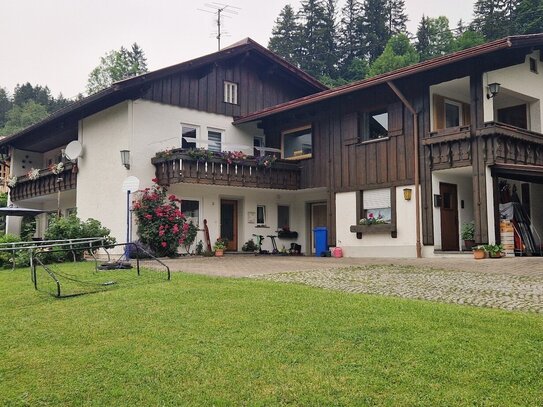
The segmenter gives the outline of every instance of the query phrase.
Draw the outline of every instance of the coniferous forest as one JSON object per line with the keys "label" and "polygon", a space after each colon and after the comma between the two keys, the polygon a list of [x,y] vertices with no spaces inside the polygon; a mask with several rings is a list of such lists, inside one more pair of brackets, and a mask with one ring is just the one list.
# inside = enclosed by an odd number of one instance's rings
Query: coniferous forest
{"label": "coniferous forest", "polygon": [[474,5],[472,22],[452,22],[445,16],[423,16],[418,23],[416,33],[408,32],[406,26],[408,19],[405,7],[405,0],[345,0],[340,9],[337,0],[303,0],[298,11],[289,5],[284,6],[276,20],[268,45],[270,49],[331,87],[373,76],[436,57],[511,35],[543,32],[543,0],[477,0]]}

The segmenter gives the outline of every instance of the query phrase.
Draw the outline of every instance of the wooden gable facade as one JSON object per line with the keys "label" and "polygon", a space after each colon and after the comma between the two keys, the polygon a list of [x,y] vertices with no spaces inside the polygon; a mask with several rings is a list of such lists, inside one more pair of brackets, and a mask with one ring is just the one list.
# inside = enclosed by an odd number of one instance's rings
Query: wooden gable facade
{"label": "wooden gable facade", "polygon": [[[174,73],[165,77],[153,81],[143,94],[142,98],[151,101],[234,117],[246,115],[256,111],[302,97],[315,92],[316,88],[311,89],[280,70],[274,65],[254,53],[248,52],[242,55],[238,55],[227,60],[211,62],[199,68]],[[237,85],[237,104],[225,102],[224,91],[224,81]]]}

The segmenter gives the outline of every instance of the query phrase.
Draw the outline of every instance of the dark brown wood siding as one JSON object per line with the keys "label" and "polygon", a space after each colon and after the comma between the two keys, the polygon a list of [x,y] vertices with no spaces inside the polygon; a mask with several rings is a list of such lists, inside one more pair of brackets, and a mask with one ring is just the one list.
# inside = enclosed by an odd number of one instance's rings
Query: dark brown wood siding
{"label": "dark brown wood siding", "polygon": [[[266,66],[246,56],[217,64],[213,64],[193,71],[174,74],[159,80],[154,81],[141,97],[144,99],[171,105],[190,108],[208,112],[230,116],[241,116],[304,96],[308,94],[307,90],[302,89],[272,66]],[[238,104],[224,103],[224,81],[235,82],[238,86]]]}

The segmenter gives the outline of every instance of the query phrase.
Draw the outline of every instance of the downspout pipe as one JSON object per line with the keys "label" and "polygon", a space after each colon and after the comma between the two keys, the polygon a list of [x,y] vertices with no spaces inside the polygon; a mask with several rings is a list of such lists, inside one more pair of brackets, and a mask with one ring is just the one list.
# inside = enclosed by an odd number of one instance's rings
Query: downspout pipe
{"label": "downspout pipe", "polygon": [[419,160],[418,125],[418,114],[416,110],[392,81],[387,81],[388,85],[396,95],[402,102],[406,108],[410,111],[413,116],[413,135],[414,157],[415,204],[416,208],[415,219],[416,217],[416,258],[422,258],[420,215],[420,183]]}

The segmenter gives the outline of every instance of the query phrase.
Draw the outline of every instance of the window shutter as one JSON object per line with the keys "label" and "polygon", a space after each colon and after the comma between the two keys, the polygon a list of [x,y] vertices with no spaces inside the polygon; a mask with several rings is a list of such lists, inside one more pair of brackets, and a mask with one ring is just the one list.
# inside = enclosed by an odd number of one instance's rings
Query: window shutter
{"label": "window shutter", "polygon": [[363,208],[366,210],[370,209],[383,208],[387,208],[391,207],[391,196],[390,189],[383,189],[369,190],[363,191]]}

